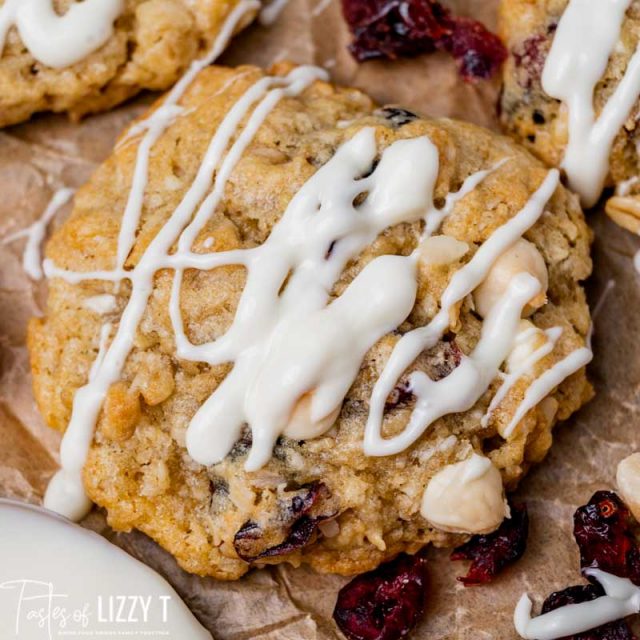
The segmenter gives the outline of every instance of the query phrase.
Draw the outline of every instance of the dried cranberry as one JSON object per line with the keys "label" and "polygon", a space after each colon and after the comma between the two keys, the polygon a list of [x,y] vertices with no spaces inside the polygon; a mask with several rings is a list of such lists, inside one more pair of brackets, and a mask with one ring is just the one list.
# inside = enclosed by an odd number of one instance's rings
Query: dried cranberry
{"label": "dried cranberry", "polygon": [[405,637],[418,622],[423,615],[426,596],[427,562],[421,555],[411,556],[402,553],[394,560],[383,565],[372,571],[356,577],[340,590],[333,614],[334,619],[341,630],[349,640],[394,640]]}
{"label": "dried cranberry", "polygon": [[451,556],[451,560],[470,560],[472,563],[466,576],[457,578],[466,586],[474,586],[490,582],[506,567],[521,558],[525,551],[526,547],[529,525],[528,513],[525,505],[511,505],[511,518],[505,518],[499,528],[491,534],[474,536],[471,540],[454,550]]}
{"label": "dried cranberry", "polygon": [[[559,592],[552,593],[544,602],[541,613],[544,614],[566,605],[591,601],[604,595],[604,591],[598,583],[589,585],[581,585],[569,587]],[[570,640],[636,640],[625,620],[618,620],[589,631],[572,636]]]}
{"label": "dried cranberry", "polygon": [[534,82],[540,80],[548,52],[549,42],[549,37],[543,34],[538,34],[528,38],[512,51],[513,58],[516,68],[522,68],[526,75],[525,88],[531,88]]}
{"label": "dried cranberry", "polygon": [[621,577],[628,578],[636,585],[640,585],[640,549],[631,528],[632,520],[629,511],[617,495],[609,491],[597,491],[587,504],[577,509],[574,515],[574,535],[580,550],[581,568],[591,567],[597,568]]}
{"label": "dried cranberry", "polygon": [[415,396],[412,391],[408,381],[400,381],[394,388],[388,397],[384,408],[388,410],[401,406],[406,406],[415,400]]}
{"label": "dried cranberry", "polygon": [[327,486],[322,483],[315,483],[299,490],[282,504],[281,510],[267,523],[258,523],[252,520],[246,521],[234,536],[234,547],[239,557],[248,562],[253,562],[260,559],[285,555],[308,545],[316,532],[318,523],[333,517],[337,514],[337,507]]}
{"label": "dried cranberry", "polygon": [[435,0],[342,0],[344,15],[354,36],[350,49],[357,60],[362,61],[375,58],[385,58],[394,59],[401,56],[413,56],[438,50],[447,51],[457,60],[461,75],[466,79],[488,78],[497,70],[507,57],[507,51],[500,40],[480,23],[469,18],[457,17]]}
{"label": "dried cranberry", "polygon": [[468,79],[476,78],[487,79],[491,77],[506,59],[507,52],[499,38],[487,30],[480,22],[465,17],[455,17],[450,35],[445,36],[442,48],[453,56],[458,63],[462,77]]}

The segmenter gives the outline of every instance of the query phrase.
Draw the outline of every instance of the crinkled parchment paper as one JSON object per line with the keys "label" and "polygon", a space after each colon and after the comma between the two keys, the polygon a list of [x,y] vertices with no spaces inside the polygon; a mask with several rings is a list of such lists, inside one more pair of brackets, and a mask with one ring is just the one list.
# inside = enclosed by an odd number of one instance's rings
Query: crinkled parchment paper
{"label": "crinkled parchment paper", "polygon": [[[571,536],[571,516],[576,506],[586,501],[594,490],[612,486],[617,462],[640,444],[636,432],[640,416],[640,279],[633,270],[631,259],[637,247],[636,239],[618,229],[598,214],[590,218],[596,231],[595,274],[589,284],[592,307],[601,302],[594,343],[596,357],[590,372],[598,395],[578,416],[556,430],[556,442],[548,459],[524,481],[519,495],[529,503],[532,525],[529,545],[524,559],[490,586],[466,589],[454,580],[466,567],[449,562],[446,552],[431,551],[431,581],[425,620],[412,637],[419,639],[513,639],[512,610],[520,593],[526,590],[539,599],[554,590],[579,582],[577,552]],[[406,61],[355,64],[346,50],[349,37],[341,18],[338,0],[292,0],[277,23],[270,28],[254,27],[237,39],[222,60],[229,64],[253,62],[265,66],[282,59],[325,66],[336,81],[365,89],[380,102],[400,103],[430,115],[460,117],[495,128],[494,108],[497,86],[486,83],[474,86],[459,81],[453,61],[439,54]],[[217,639],[331,639],[341,637],[330,618],[336,594],[345,579],[287,567],[256,571],[237,582],[227,583],[191,576],[178,569],[172,558],[141,534],[113,534],[98,510],[84,522],[165,575]],[[0,246],[0,494],[38,503],[57,462],[59,435],[44,427],[32,398],[25,337],[28,318],[40,312],[46,284],[32,284],[20,267],[22,241]],[[61,117],[41,117],[30,123],[0,132],[0,240],[38,218],[55,188],[81,185],[110,151],[117,132],[149,103],[149,97],[74,126]],[[494,0],[455,0],[455,8],[494,24]],[[68,208],[59,214],[55,225],[68,213]]]}

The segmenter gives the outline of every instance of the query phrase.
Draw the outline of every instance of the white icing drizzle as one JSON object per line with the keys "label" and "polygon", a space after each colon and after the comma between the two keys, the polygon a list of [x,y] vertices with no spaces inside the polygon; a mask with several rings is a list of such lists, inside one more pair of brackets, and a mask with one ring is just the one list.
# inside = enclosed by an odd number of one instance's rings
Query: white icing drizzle
{"label": "white icing drizzle", "polygon": [[[4,637],[17,637],[27,640],[79,635],[187,638],[191,640],[212,640],[211,634],[203,628],[168,582],[157,573],[96,533],[76,525],[44,509],[0,498],[0,563],[2,570],[0,581],[0,616]],[[110,598],[114,598],[117,608],[119,597],[127,598],[127,611],[117,619],[108,615]],[[133,598],[138,606],[135,615],[127,615]],[[71,615],[77,611],[84,611],[84,616]]]}
{"label": "white icing drizzle", "polygon": [[101,294],[99,295],[92,296],[84,300],[83,306],[97,314],[104,315],[113,312],[116,308],[117,304],[115,296],[108,294]]}
{"label": "white icing drizzle", "polygon": [[628,117],[640,94],[640,48],[635,52],[621,81],[597,119],[593,103],[595,88],[605,73],[609,59],[619,40],[623,21],[631,0],[571,0],[560,20],[542,75],[542,86],[547,94],[567,104],[569,121],[569,138],[562,166],[566,170],[571,187],[580,194],[584,205],[591,206],[596,203],[602,191],[609,168],[609,157],[614,139]]}
{"label": "white icing drizzle", "polygon": [[530,410],[536,406],[560,384],[568,377],[589,363],[593,357],[591,349],[587,347],[582,347],[572,352],[538,377],[528,388],[522,401],[504,432],[504,437],[508,438],[514,431],[518,424]]}
{"label": "white icing drizzle", "polygon": [[514,625],[519,635],[526,640],[554,640],[579,634],[633,614],[640,612],[640,590],[629,579],[621,578],[597,569],[586,569],[585,574],[596,579],[602,586],[606,595],[584,603],[567,605],[531,619],[532,602],[525,593],[521,598],[516,607],[514,615]]}
{"label": "white icing drizzle", "polygon": [[[520,366],[505,376],[501,385],[498,389],[481,421],[483,427],[487,426],[492,415],[505,398],[509,392],[518,381],[526,375],[530,375],[534,366],[541,360],[552,352],[556,344],[562,333],[562,328],[558,327],[554,327],[544,332],[548,340],[540,347],[530,354]],[[519,334],[515,339],[526,339],[524,334]],[[538,333],[537,328],[530,328],[534,333]]]}
{"label": "white icing drizzle", "polygon": [[526,273],[521,273],[513,277],[505,294],[489,313],[483,325],[481,338],[470,356],[463,356],[461,363],[453,372],[441,380],[433,381],[425,372],[413,372],[409,379],[410,387],[417,400],[409,423],[403,435],[409,435],[403,442],[412,442],[423,433],[425,428],[439,418],[445,415],[469,410],[487,389],[492,381],[498,374],[500,366],[512,350],[521,317],[525,306],[541,289],[540,281]]}
{"label": "white icing drizzle", "polygon": [[148,168],[150,151],[161,136],[182,112],[182,108],[177,104],[199,73],[217,59],[225,49],[242,19],[249,13],[258,9],[261,4],[256,0],[241,0],[229,15],[210,50],[203,58],[194,61],[168,94],[161,105],[147,118],[136,124],[120,143],[121,144],[134,135],[144,132],[144,135],[138,147],[133,179],[120,229],[118,241],[117,269],[122,269],[134,243],[141,213],[144,195],[148,180]]}
{"label": "white icing drizzle", "polygon": [[637,273],[640,274],[640,251],[637,251],[634,255],[633,261],[634,267]]}
{"label": "white icing drizzle", "polygon": [[57,15],[51,0],[6,0],[0,8],[0,57],[4,48],[9,29],[13,26],[17,27],[21,40],[34,58],[45,65],[54,68],[63,68],[75,64],[105,44],[113,34],[113,23],[124,10],[124,0],[84,0],[80,2],[73,2],[64,15]]}
{"label": "white icing drizzle", "polygon": [[42,279],[43,276],[41,254],[41,244],[44,239],[48,225],[53,219],[58,211],[71,200],[75,192],[72,188],[63,188],[56,191],[39,220],[38,220],[28,227],[8,236],[3,241],[3,245],[18,239],[26,237],[27,241],[23,253],[23,268],[30,278],[36,281]]}
{"label": "white icing drizzle", "polygon": [[[49,261],[45,261],[44,270],[48,277],[65,277],[75,284],[91,278],[116,282],[129,277],[132,283],[131,298],[124,311],[112,344],[87,384],[76,392],[71,419],[61,445],[61,469],[52,479],[45,496],[45,505],[78,520],[89,511],[90,505],[83,488],[81,474],[91,441],[99,412],[109,386],[117,380],[133,342],[135,331],[151,291],[155,269],[153,265],[154,257],[167,253],[210,184],[211,175],[218,161],[214,156],[218,147],[213,143],[220,133],[228,138],[233,133],[225,128],[226,119],[218,131],[203,165],[194,184],[185,197],[184,206],[176,211],[171,221],[154,240],[135,270],[129,272],[123,271],[122,265],[134,241],[120,233],[118,245],[118,266],[113,272],[103,271],[82,274],[60,270]],[[220,54],[242,18],[259,7],[257,0],[242,0],[229,15],[208,55],[194,62],[183,78],[176,84],[161,107],[141,125],[140,131],[147,129],[140,147],[147,140],[155,141],[170,124],[176,112],[177,103],[197,74]],[[152,144],[148,141],[143,152],[137,151],[137,162],[143,166],[142,172],[136,168],[126,209],[127,215],[136,219],[136,226],[123,219],[122,224],[135,234],[142,204],[140,192],[144,192],[148,178],[148,159]],[[302,90],[316,75],[302,67],[288,84]]]}
{"label": "white icing drizzle", "polygon": [[[311,67],[298,67],[285,78],[266,77],[254,84],[226,115],[211,142],[194,182],[168,221],[154,238],[134,269],[124,272],[117,270],[109,276],[108,272],[84,273],[55,271],[49,267],[49,274],[63,275],[70,281],[80,282],[89,279],[112,279],[116,281],[123,277],[130,279],[132,286],[131,296],[123,312],[115,336],[95,377],[75,392],[72,416],[61,445],[62,473],[79,481],[93,435],[93,431],[104,399],[110,386],[119,379],[126,359],[133,345],[136,330],[145,310],[152,291],[155,272],[167,265],[176,265],[176,282],[181,274],[181,268],[196,265],[200,268],[212,268],[221,264],[238,263],[239,252],[199,255],[187,253],[169,257],[169,250],[180,236],[179,249],[184,245],[183,239],[204,224],[219,202],[227,179],[246,146],[266,116],[285,95],[295,95],[319,78],[324,78],[324,71]],[[263,94],[264,97],[252,114],[245,128],[218,167],[222,154],[247,111]],[[215,167],[215,186],[207,196]],[[47,492],[56,491],[57,484],[51,484]],[[182,344],[177,334],[177,343],[179,352]],[[192,215],[202,200],[200,208]]]}
{"label": "white icing drizzle", "polygon": [[[374,130],[367,127],[354,136],[299,190],[268,238],[260,247],[242,252],[232,252],[226,264],[243,263],[247,269],[247,281],[233,324],[225,335],[206,345],[188,344],[181,322],[179,306],[179,280],[175,279],[171,307],[179,357],[211,363],[234,361],[235,367],[193,417],[186,437],[190,456],[206,465],[223,459],[238,438],[245,421],[252,427],[253,443],[245,468],[255,471],[269,460],[275,440],[284,430],[298,398],[312,391],[311,420],[319,421],[339,408],[358,372],[364,355],[382,336],[402,323],[413,307],[416,293],[416,257],[382,256],[369,263],[341,296],[331,302],[329,293],[350,259],[356,256],[386,228],[400,222],[419,220],[431,199],[438,168],[438,151],[426,137],[396,142],[385,150],[375,171],[368,178],[360,178],[371,166],[377,153]],[[178,248],[187,248],[198,227],[189,236],[187,228]],[[352,204],[357,195],[368,191],[368,197],[359,207]],[[288,276],[286,288],[279,293]]]}
{"label": "white icing drizzle", "polygon": [[[417,440],[433,421],[447,413],[464,411],[472,407],[487,388],[511,348],[520,316],[516,307],[533,288],[532,277],[519,273],[509,287],[510,293],[518,299],[517,303],[505,296],[496,307],[500,309],[500,314],[492,312],[485,322],[483,337],[472,357],[464,357],[460,365],[446,378],[435,383],[419,372],[411,376],[412,391],[419,397],[408,426],[400,435],[387,439],[382,437],[381,430],[386,400],[401,376],[422,351],[432,347],[440,340],[449,326],[451,310],[483,281],[496,260],[530,228],[536,223],[560,182],[557,170],[551,170],[542,184],[519,213],[495,231],[478,250],[471,260],[454,275],[442,296],[441,309],[428,325],[405,334],[397,344],[374,388],[370,405],[370,412],[365,432],[364,448],[366,455],[379,456],[397,454]],[[521,310],[530,297],[522,302]]]}
{"label": "white icing drizzle", "polygon": [[[72,466],[68,465],[62,459],[62,467],[51,479],[44,496],[43,503],[46,508],[62,515],[71,520],[80,521],[91,509],[92,503],[86,495],[81,477],[84,460],[82,466],[76,465]],[[89,383],[96,379],[104,360],[108,346],[109,339],[113,326],[112,322],[107,322],[102,326],[100,331],[98,353],[89,373]],[[77,446],[83,447],[88,451],[93,435],[93,429],[74,434]],[[66,437],[63,437],[63,444]]]}

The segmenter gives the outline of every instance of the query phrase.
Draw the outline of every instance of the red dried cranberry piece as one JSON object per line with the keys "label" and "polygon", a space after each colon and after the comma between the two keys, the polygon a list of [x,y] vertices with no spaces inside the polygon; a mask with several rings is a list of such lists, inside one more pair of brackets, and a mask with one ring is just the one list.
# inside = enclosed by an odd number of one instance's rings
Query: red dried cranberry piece
{"label": "red dried cranberry piece", "polygon": [[444,36],[442,48],[453,56],[458,63],[459,69],[463,78],[468,79],[478,78],[487,79],[493,75],[507,58],[507,51],[499,38],[490,32],[479,22],[469,18],[456,17],[450,35]]}
{"label": "red dried cranberry piece", "polygon": [[415,396],[412,391],[411,387],[407,381],[400,381],[394,388],[387,399],[385,406],[386,411],[399,407],[403,407],[409,404],[415,400]]}
{"label": "red dried cranberry piece", "polygon": [[541,77],[548,49],[549,37],[544,34],[538,34],[528,38],[512,51],[515,67],[524,69],[526,73],[526,88],[530,88],[534,81],[538,81]]}
{"label": "red dried cranberry piece", "polygon": [[[589,585],[580,585],[569,587],[559,592],[552,593],[544,602],[541,613],[544,614],[566,605],[591,601],[606,594],[599,584],[591,584]],[[618,620],[589,631],[566,638],[563,640],[636,640],[633,634],[624,620]]]}
{"label": "red dried cranberry piece", "polygon": [[632,519],[629,511],[621,500],[613,491],[597,491],[587,504],[577,509],[574,515],[574,536],[579,547],[582,568],[594,567],[630,580],[640,586],[640,550],[632,529]]}
{"label": "red dried cranberry piece", "polygon": [[528,536],[529,522],[526,505],[511,505],[511,518],[505,518],[499,528],[491,534],[474,536],[471,540],[454,550],[451,556],[451,560],[470,560],[472,563],[466,576],[457,578],[466,586],[474,586],[490,582],[506,567],[521,558],[525,551]]}
{"label": "red dried cranberry piece", "polygon": [[274,517],[274,521],[262,525],[251,520],[244,523],[234,536],[234,547],[239,557],[248,562],[253,562],[260,559],[285,555],[302,548],[311,542],[319,523],[335,516],[337,512],[329,490],[323,483],[315,483],[300,490],[280,512]]}
{"label": "red dried cranberry piece", "polygon": [[423,615],[426,596],[427,562],[421,555],[410,556],[402,553],[394,560],[383,565],[372,571],[356,577],[340,590],[333,614],[334,619],[341,630],[349,640],[394,640],[405,637],[418,622]]}
{"label": "red dried cranberry piece", "polygon": [[498,37],[490,32],[480,23],[469,18],[457,17],[435,0],[342,0],[344,15],[354,36],[350,49],[355,58],[360,61],[376,58],[394,59],[401,56],[411,56],[441,50],[449,53],[457,60],[461,75],[466,79],[488,78],[497,70],[507,57],[507,51]]}

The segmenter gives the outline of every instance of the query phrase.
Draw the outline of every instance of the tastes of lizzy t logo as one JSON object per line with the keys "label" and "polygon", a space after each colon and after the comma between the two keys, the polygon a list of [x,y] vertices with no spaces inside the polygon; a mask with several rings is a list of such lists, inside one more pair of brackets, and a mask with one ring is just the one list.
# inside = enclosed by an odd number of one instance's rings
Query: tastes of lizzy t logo
{"label": "tastes of lizzy t logo", "polygon": [[0,582],[0,637],[4,640],[19,638],[27,640],[54,640],[58,638],[89,637],[114,638],[118,637],[139,638],[156,638],[169,635],[167,628],[171,595],[98,595],[92,598],[78,598],[56,590],[53,583],[29,579],[17,579]]}

